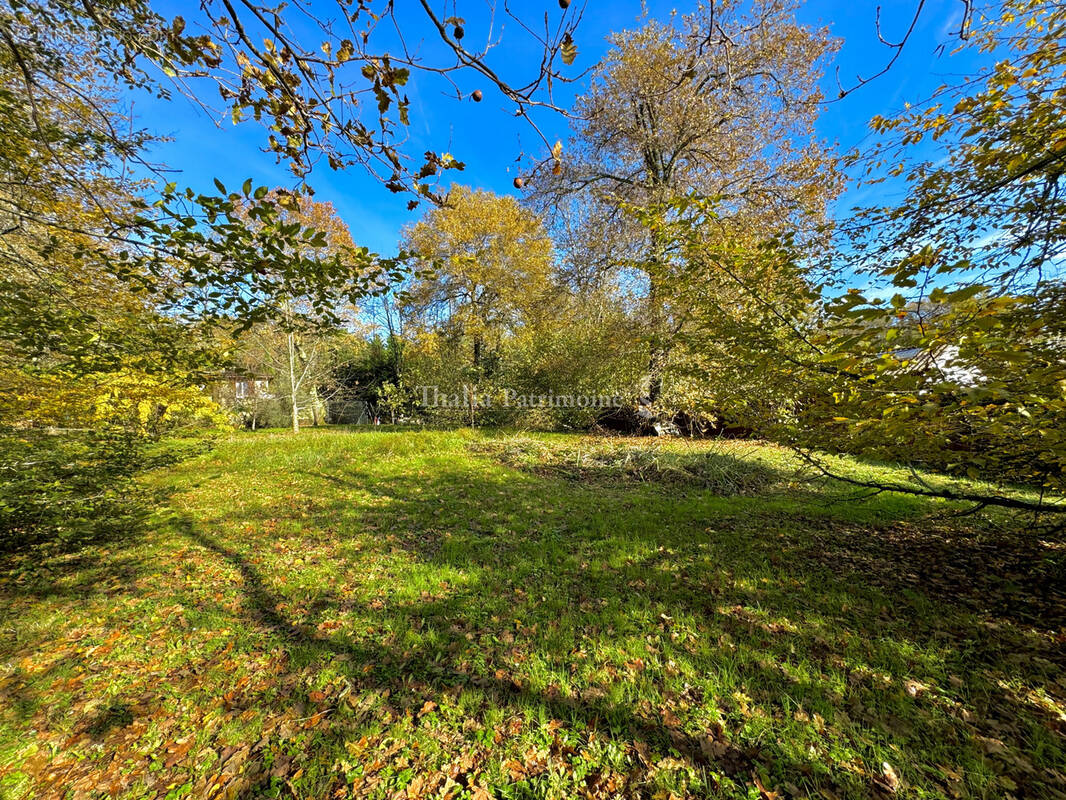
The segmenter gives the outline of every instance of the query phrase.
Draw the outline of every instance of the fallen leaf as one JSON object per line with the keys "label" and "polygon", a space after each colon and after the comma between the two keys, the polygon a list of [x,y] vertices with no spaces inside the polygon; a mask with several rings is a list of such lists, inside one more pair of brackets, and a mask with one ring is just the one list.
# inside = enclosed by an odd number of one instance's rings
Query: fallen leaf
{"label": "fallen leaf", "polygon": [[434,701],[428,700],[423,704],[418,716],[423,716],[436,710],[438,706]]}
{"label": "fallen leaf", "polygon": [[882,762],[881,769],[881,776],[874,781],[876,787],[891,794],[895,794],[898,790],[901,784],[900,780],[894,768],[887,762]]}

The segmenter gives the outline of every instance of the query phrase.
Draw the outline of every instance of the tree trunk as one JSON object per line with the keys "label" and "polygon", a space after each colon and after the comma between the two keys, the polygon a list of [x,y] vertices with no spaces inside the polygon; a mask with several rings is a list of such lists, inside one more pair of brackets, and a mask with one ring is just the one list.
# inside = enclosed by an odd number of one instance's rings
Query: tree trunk
{"label": "tree trunk", "polygon": [[[648,300],[649,306],[650,348],[648,368],[648,397],[650,404],[655,404],[662,395],[664,376],[669,348],[666,335],[667,323],[660,284],[667,271],[668,252],[669,242],[662,225],[653,223],[649,229],[650,241],[649,245],[647,274],[649,282]],[[663,168],[663,154],[653,140],[645,144],[642,153],[647,170],[647,177],[654,197],[661,199],[668,196],[670,177]],[[637,112],[654,126],[652,114],[646,101],[641,101]]]}
{"label": "tree trunk", "polygon": [[293,333],[289,331],[287,339],[289,362],[289,372],[291,399],[291,413],[292,432],[299,433],[299,409],[297,396],[298,388],[298,382],[296,374],[296,353],[295,338]]}
{"label": "tree trunk", "polygon": [[664,375],[669,349],[666,339],[666,322],[659,284],[660,280],[656,272],[665,268],[665,257],[666,243],[658,232],[653,230],[648,274],[649,280],[648,302],[649,306],[650,348],[648,367],[648,391],[647,396],[651,404],[657,403],[662,394]]}
{"label": "tree trunk", "polygon": [[[480,368],[482,356],[483,344],[480,334],[474,337],[473,344],[473,365],[476,372],[480,372]],[[469,398],[470,424],[471,428],[475,427],[475,388],[472,384],[469,388],[470,395]]]}
{"label": "tree trunk", "polygon": [[649,375],[647,396],[651,404],[656,403],[662,395],[663,379],[668,352],[666,348],[653,343],[649,359],[648,369]]}

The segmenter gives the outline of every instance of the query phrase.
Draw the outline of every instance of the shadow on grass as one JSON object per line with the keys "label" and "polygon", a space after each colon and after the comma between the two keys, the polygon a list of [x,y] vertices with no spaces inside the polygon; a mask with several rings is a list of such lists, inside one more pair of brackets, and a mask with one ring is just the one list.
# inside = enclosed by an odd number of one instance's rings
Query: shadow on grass
{"label": "shadow on grass", "polygon": [[[424,631],[429,624],[438,644],[431,650],[367,647],[322,635],[314,625],[295,623],[276,611],[282,601],[247,558],[199,531],[186,520],[180,524],[188,538],[223,559],[241,574],[249,620],[263,626],[285,642],[315,655],[339,656],[354,666],[348,677],[355,692],[386,691],[392,705],[412,716],[444,694],[470,687],[477,690],[487,705],[502,708],[536,708],[554,718],[577,724],[583,730],[617,736],[642,748],[672,749],[693,764],[712,768],[727,776],[747,781],[759,751],[744,749],[714,735],[697,736],[654,715],[639,716],[630,709],[607,702],[595,692],[567,698],[554,691],[537,691],[497,672],[478,673],[439,657],[467,640],[464,631],[454,623],[467,615],[470,603],[478,603],[476,591],[444,601],[433,601],[393,607],[390,614],[401,619],[400,625]],[[328,618],[343,605],[343,599],[335,595],[327,599],[319,598],[311,610],[314,616]],[[360,726],[334,722],[327,735],[339,749]],[[255,797],[270,784],[269,775],[242,790],[239,797]],[[593,776],[592,784],[604,777]]]}
{"label": "shadow on grass", "polygon": [[[436,468],[429,479],[350,467],[345,474],[305,473],[316,481],[379,498],[358,519],[386,551],[398,549],[420,562],[477,575],[442,595],[409,599],[353,600],[340,591],[320,589],[300,607],[299,622],[279,611],[293,599],[249,558],[255,546],[224,544],[187,519],[182,533],[240,572],[248,618],[315,662],[342,657],[354,692],[388,694],[390,706],[413,717],[444,694],[476,690],[482,712],[495,707],[563,721],[588,737],[618,740],[639,753],[672,753],[702,774],[702,792],[712,793],[721,779],[749,785],[759,775],[774,783],[854,796],[875,790],[877,783],[767,740],[761,715],[809,730],[808,719],[834,720],[848,746],[863,750],[876,778],[879,754],[896,749],[917,754],[934,742],[962,761],[987,762],[989,741],[1009,752],[1013,765],[996,765],[1014,784],[1038,791],[1062,765],[1062,751],[1045,750],[1045,765],[1018,759],[1035,739],[1062,744],[1062,720],[996,681],[1013,675],[1049,685],[1065,662],[1061,640],[1044,634],[1066,620],[1062,596],[1052,579],[1063,559],[1045,545],[914,520],[872,526],[856,524],[854,509],[826,506],[805,516],[811,498],[793,496],[720,498],[702,492],[684,500],[655,487],[613,492],[540,477]],[[575,651],[587,640],[603,651],[628,652],[642,638],[657,639],[648,649],[687,659],[692,679],[714,675],[723,687],[712,697],[709,683],[675,678],[610,661],[575,668]],[[353,610],[362,623],[390,631],[384,640],[323,632],[323,626]],[[650,793],[658,766],[635,758],[625,778],[626,794]],[[323,746],[337,751],[362,728],[338,715],[331,720]],[[322,523],[345,517],[346,501],[319,504],[314,519]],[[1026,566],[1048,578],[1021,587],[1016,581]],[[531,677],[515,665],[533,659],[549,676]],[[343,555],[343,527],[336,556],[358,573],[360,556]],[[625,689],[601,684],[612,671]],[[502,619],[518,627],[511,645]],[[938,768],[920,762],[924,781]],[[599,771],[583,787],[608,779]],[[686,716],[678,706],[703,710]]]}
{"label": "shadow on grass", "polygon": [[134,479],[142,473],[174,464],[204,452],[212,445],[208,438],[149,440],[121,431],[78,431],[54,433],[36,430],[0,430],[0,572],[13,572],[25,567],[47,580],[52,559],[65,559],[62,571],[69,573],[82,568],[93,548],[136,538],[159,499],[136,484]]}

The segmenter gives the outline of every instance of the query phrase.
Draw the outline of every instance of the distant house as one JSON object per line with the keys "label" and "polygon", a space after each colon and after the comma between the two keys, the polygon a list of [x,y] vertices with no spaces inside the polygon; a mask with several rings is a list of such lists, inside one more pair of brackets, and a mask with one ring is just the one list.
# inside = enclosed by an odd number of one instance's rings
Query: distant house
{"label": "distant house", "polygon": [[280,401],[272,390],[270,377],[263,375],[250,374],[242,372],[227,372],[215,384],[212,390],[212,397],[219,405],[232,411],[250,428],[273,426],[284,424],[284,412],[280,405]]}
{"label": "distant house", "polygon": [[272,400],[275,396],[271,389],[271,382],[269,377],[265,375],[254,375],[246,373],[228,372],[222,376],[215,388],[215,400],[221,404],[228,407],[254,400]]}
{"label": "distant house", "polygon": [[[981,383],[985,377],[979,367],[963,357],[959,345],[942,343],[911,347],[903,346],[889,352],[892,358],[904,365],[903,371],[914,374],[921,374],[933,382],[952,383],[962,387],[973,387]],[[912,341],[925,337],[928,329],[936,329],[940,322],[951,310],[949,304],[927,302],[920,304],[910,303],[902,310],[903,315],[895,326],[901,345],[908,339]]]}
{"label": "distant house", "polygon": [[954,383],[964,387],[971,387],[979,384],[983,376],[978,368],[960,358],[960,348],[955,345],[944,345],[933,349],[913,348],[902,348],[891,353],[896,360],[906,363],[909,370],[931,373],[944,381]]}
{"label": "distant house", "polygon": [[271,399],[275,396],[270,390],[270,379],[265,377],[232,377],[233,396],[238,401],[256,398],[261,399]]}
{"label": "distant house", "polygon": [[[276,386],[269,375],[234,371],[223,374],[212,390],[213,399],[222,406],[232,411],[248,428],[255,429],[267,427],[288,427],[291,423],[291,399],[285,379]],[[334,407],[334,398],[322,396],[314,385],[299,394],[299,413],[301,424],[319,425],[326,421],[366,424],[372,421],[367,404],[357,401],[344,404],[342,410],[346,418],[338,420],[338,414]]]}

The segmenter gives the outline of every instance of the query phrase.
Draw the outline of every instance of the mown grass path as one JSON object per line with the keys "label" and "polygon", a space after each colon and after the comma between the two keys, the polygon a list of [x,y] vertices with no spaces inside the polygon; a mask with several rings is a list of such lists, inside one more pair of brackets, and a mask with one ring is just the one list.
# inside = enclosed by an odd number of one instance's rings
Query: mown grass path
{"label": "mown grass path", "polygon": [[234,436],[209,453],[145,478],[160,507],[124,539],[36,563],[17,561],[4,573],[0,605],[0,797],[596,798],[623,797],[1066,797],[1066,688],[1062,541],[1045,541],[1010,518],[952,517],[950,506],[887,497],[843,503],[843,489],[796,478],[783,452],[753,444],[606,442],[558,436],[517,439],[487,434],[326,430]]}

